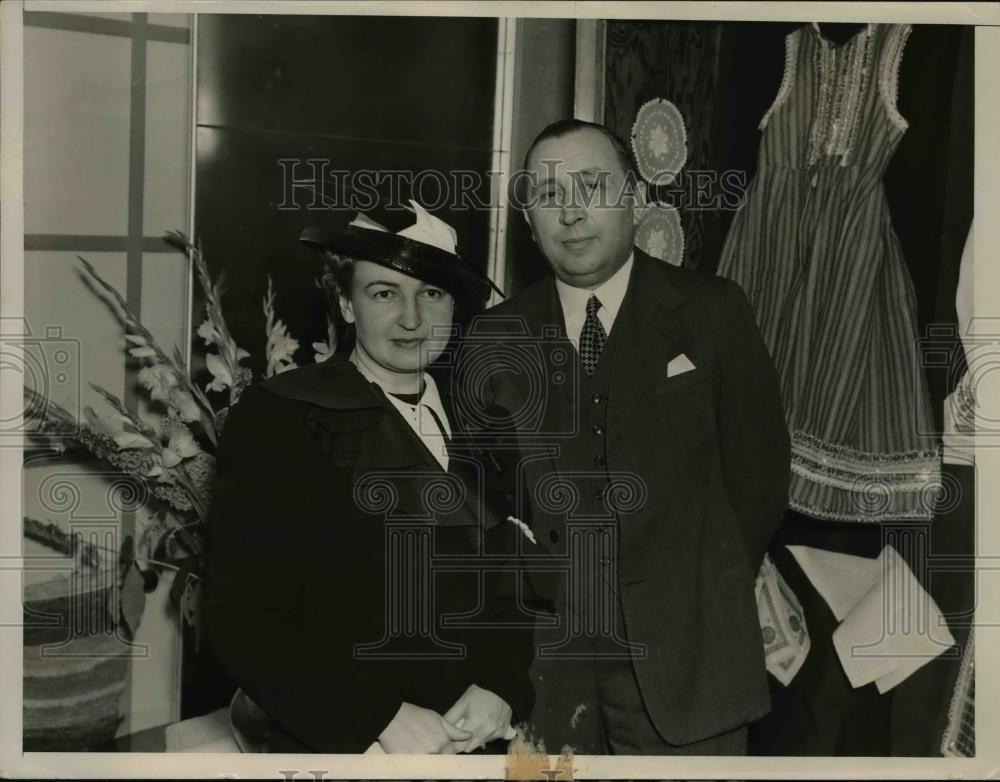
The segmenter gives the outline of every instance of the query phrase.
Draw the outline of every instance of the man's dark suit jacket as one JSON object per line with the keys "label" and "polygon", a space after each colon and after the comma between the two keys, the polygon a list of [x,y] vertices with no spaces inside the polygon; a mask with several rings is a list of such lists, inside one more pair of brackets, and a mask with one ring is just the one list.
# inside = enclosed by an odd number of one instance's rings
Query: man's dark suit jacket
{"label": "man's dark suit jacket", "polygon": [[[607,471],[637,475],[646,487],[647,499],[640,507],[618,514],[619,543],[618,586],[629,640],[647,645],[647,656],[633,662],[652,721],[670,744],[685,744],[733,729],[763,715],[770,709],[762,643],[754,595],[754,580],[768,543],[785,512],[790,465],[789,439],[773,366],[741,288],[728,280],[682,270],[650,258],[637,249],[631,278],[611,335],[616,340],[608,398],[606,437]],[[527,405],[543,404],[539,427],[544,433],[573,430],[570,383],[549,383],[541,395],[531,377],[552,378],[558,350],[576,356],[568,341],[554,279],[548,277],[477,319],[459,363],[474,367],[471,392],[520,416]],[[551,512],[531,491],[548,475],[563,468],[558,458],[526,460],[521,471],[522,498],[527,493],[532,527],[540,546],[565,538],[565,513]],[[491,350],[525,342],[524,328],[539,347],[537,368],[510,362],[484,370]],[[683,352],[695,369],[668,378],[667,364]],[[536,435],[534,442],[558,444],[558,436]]]}
{"label": "man's dark suit jacket", "polygon": [[[429,618],[409,627],[399,603],[393,612],[386,607],[387,580],[399,579],[401,599],[419,599],[405,574],[425,560],[413,536],[390,548],[386,536],[387,519],[433,530],[433,554],[465,558],[479,551],[509,559],[519,532],[506,519],[508,489],[500,475],[501,462],[482,451],[487,433],[478,432],[479,441],[464,441],[447,393],[450,383],[437,382],[453,427],[452,468],[445,472],[378,387],[366,382],[351,363],[335,357],[322,363],[283,373],[246,390],[230,413],[220,445],[210,527],[212,535],[206,595],[206,625],[209,639],[225,671],[275,722],[270,751],[364,752],[406,701],[444,713],[472,682],[498,693],[522,719],[532,707],[533,693],[527,670],[531,657],[531,629],[501,628],[495,623],[518,618],[511,573],[436,571],[429,577],[434,589]],[[354,645],[376,644],[388,635],[395,639],[380,650],[407,656],[362,660]],[[447,659],[418,657],[442,651],[433,634],[457,656]],[[457,627],[444,619],[466,613],[464,624]],[[390,633],[392,626],[415,633],[411,639]],[[486,544],[477,544],[482,524]]]}

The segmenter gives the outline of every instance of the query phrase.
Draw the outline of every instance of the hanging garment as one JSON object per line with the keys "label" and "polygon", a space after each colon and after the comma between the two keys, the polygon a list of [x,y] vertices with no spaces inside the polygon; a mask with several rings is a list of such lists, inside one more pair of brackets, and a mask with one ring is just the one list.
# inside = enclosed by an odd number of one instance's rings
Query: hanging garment
{"label": "hanging garment", "polygon": [[758,170],[725,243],[717,272],[743,286],[779,374],[792,443],[791,508],[822,519],[857,521],[931,517],[941,468],[926,384],[919,362],[915,295],[891,221],[882,183],[883,173],[908,123],[895,108],[898,68],[910,26],[868,24],[839,47],[825,38],[815,22],[787,35],[785,73],[777,97],[763,119]]}

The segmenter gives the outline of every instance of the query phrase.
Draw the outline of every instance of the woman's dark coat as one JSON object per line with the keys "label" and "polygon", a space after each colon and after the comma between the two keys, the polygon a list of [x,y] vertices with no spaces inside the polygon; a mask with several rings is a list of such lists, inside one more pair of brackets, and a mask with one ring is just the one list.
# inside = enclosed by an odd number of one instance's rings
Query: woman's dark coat
{"label": "woman's dark coat", "polygon": [[452,425],[451,469],[446,473],[376,385],[366,382],[351,363],[334,357],[322,363],[283,373],[246,390],[229,415],[219,449],[211,521],[212,542],[206,594],[206,625],[211,644],[227,673],[272,718],[279,737],[270,747],[282,751],[363,752],[392,719],[403,701],[444,713],[472,682],[498,693],[513,707],[515,720],[526,716],[534,698],[527,671],[532,651],[531,619],[516,608],[520,578],[511,567],[518,546],[532,546],[507,519],[513,488],[512,449],[495,444],[509,441],[501,431],[463,435],[446,379],[437,383]]}

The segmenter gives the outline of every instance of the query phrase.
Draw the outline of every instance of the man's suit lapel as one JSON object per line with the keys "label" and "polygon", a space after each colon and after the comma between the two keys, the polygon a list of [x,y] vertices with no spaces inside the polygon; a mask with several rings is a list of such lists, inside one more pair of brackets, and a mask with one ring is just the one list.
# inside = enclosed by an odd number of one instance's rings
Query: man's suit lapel
{"label": "man's suit lapel", "polygon": [[[544,327],[548,334],[542,333],[541,346],[545,360],[545,367],[550,374],[549,391],[542,423],[544,432],[566,432],[572,429],[579,402],[579,395],[576,382],[579,372],[579,360],[577,352],[567,337],[564,314],[553,279],[549,287],[546,303],[546,319]],[[559,374],[565,379],[562,383],[554,382]]]}
{"label": "man's suit lapel", "polygon": [[617,346],[612,366],[607,425],[609,442],[613,441],[627,420],[635,411],[639,400],[657,378],[666,372],[667,363],[682,350],[680,343],[687,330],[687,324],[676,310],[685,298],[663,275],[657,273],[655,264],[663,262],[652,259],[636,248],[634,267],[625,298],[613,328]]}
{"label": "man's suit lapel", "polygon": [[[542,440],[548,444],[552,472],[558,472],[559,462],[557,445],[568,432],[575,431],[581,400],[577,379],[580,371],[578,354],[567,336],[564,315],[555,284],[554,278],[550,277],[545,285],[538,292],[541,300],[525,309],[529,330],[540,352],[542,364],[540,368],[545,386],[541,417],[539,423]],[[555,382],[560,375],[563,382]],[[526,391],[524,398],[532,398]]]}

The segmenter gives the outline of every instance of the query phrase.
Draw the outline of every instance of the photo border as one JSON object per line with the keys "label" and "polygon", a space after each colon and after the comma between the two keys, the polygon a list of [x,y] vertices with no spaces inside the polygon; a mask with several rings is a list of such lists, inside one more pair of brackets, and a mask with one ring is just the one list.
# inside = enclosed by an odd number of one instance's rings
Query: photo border
{"label": "photo border", "polygon": [[[1000,144],[997,75],[1000,69],[1000,6],[992,3],[739,3],[481,2],[338,2],[290,0],[189,1],[179,0],[5,0],[0,6],[0,239],[3,318],[23,317],[23,145],[31,140],[23,138],[23,10],[50,12],[246,13],[261,14],[542,17],[616,19],[905,22],[927,24],[975,24],[975,206],[981,215],[1000,214]],[[325,778],[397,779],[502,778],[508,773],[510,756],[241,755],[166,753],[21,753],[22,652],[21,623],[21,455],[17,448],[0,449],[0,693],[0,775],[9,776],[192,778],[211,776],[289,778],[286,772],[297,768],[297,779],[315,779],[314,771],[325,770]],[[574,778],[835,778],[862,775],[874,778],[985,777],[1000,775],[1000,748],[986,737],[1000,735],[1000,628],[977,627],[978,658],[976,692],[977,758],[937,758],[744,757],[726,758],[574,756]],[[983,523],[1000,517],[1000,484],[984,476],[1000,476],[1000,449],[977,446],[976,504],[978,553],[1000,551],[1000,523]],[[1000,219],[981,219],[975,229],[975,317],[999,316],[1000,266],[994,260],[1000,241]],[[16,415],[21,405],[20,374],[0,372],[0,415]],[[980,575],[977,579],[980,616],[1000,616],[1000,591]],[[1000,408],[1000,383],[996,372],[980,385],[983,405]]]}

